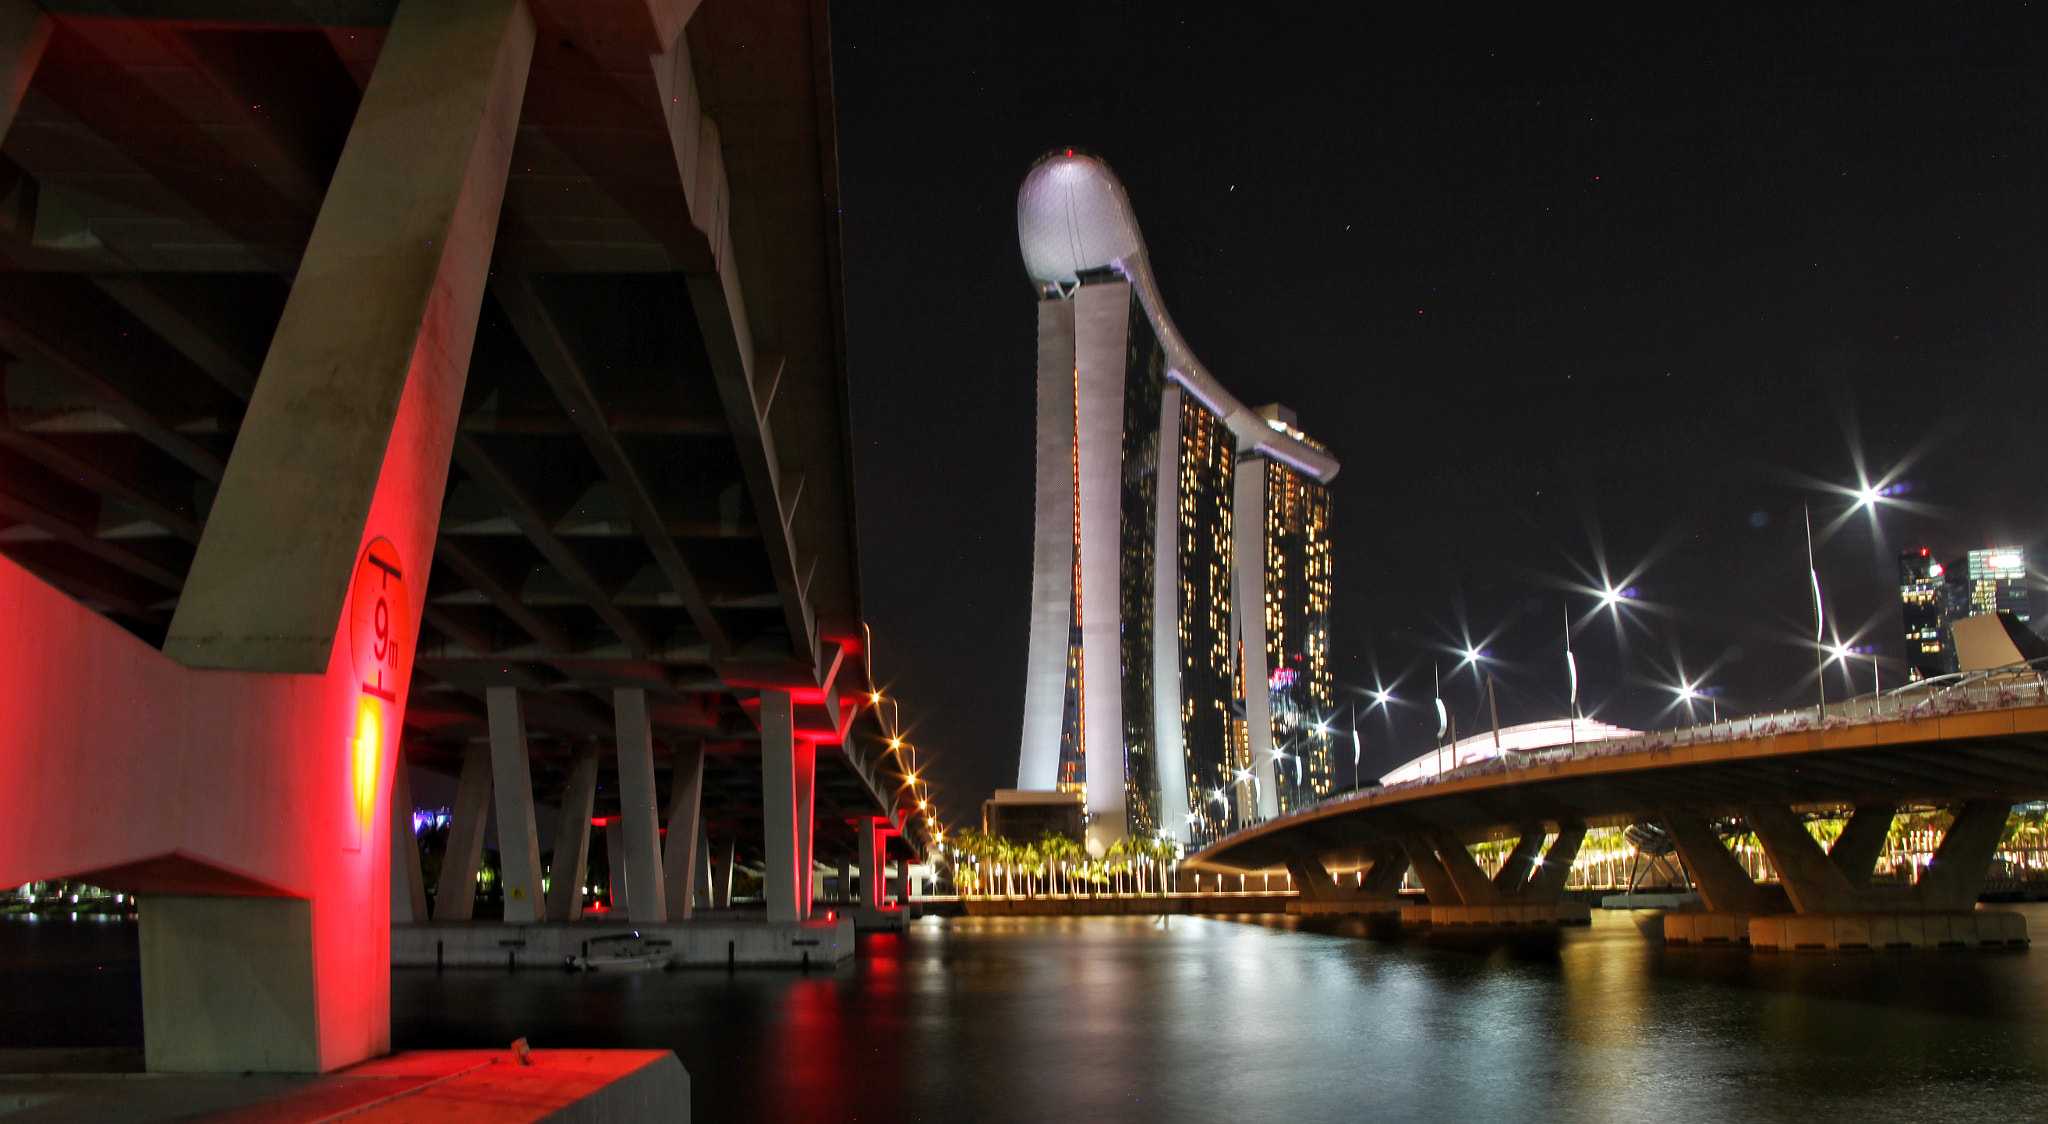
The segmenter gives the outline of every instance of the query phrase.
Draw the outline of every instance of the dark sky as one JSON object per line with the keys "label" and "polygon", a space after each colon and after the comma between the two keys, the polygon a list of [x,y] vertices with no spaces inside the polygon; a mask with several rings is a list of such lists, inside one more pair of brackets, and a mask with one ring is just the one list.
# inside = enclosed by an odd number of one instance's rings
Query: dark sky
{"label": "dark sky", "polygon": [[1033,158],[1054,147],[1078,146],[1106,159],[1129,187],[1169,309],[1202,360],[1246,403],[1286,402],[1345,465],[1333,486],[1336,564],[1333,640],[1340,687],[1408,674],[1399,692],[1419,704],[1360,720],[1368,776],[1430,748],[1429,661],[1441,658],[1461,730],[1483,721],[1476,680],[1439,646],[1489,636],[1503,724],[1563,714],[1562,614],[1594,607],[1564,583],[1603,557],[1618,576],[1646,563],[1625,649],[1604,616],[1575,632],[1586,708],[1630,726],[1670,725],[1671,677],[1709,672],[1725,713],[1811,703],[1814,683],[1801,504],[1824,532],[1848,507],[1825,483],[1855,483],[1858,449],[1875,479],[1904,462],[1908,501],[1824,535],[1818,556],[1830,617],[1880,651],[1887,680],[1903,679],[1893,552],[1925,544],[1939,555],[2010,542],[2047,549],[2042,440],[2048,359],[2048,26],[2039,7],[1940,5],[1908,10],[1694,8],[1648,20],[1639,5],[1485,18],[1439,5],[1226,6],[1036,2],[1025,4],[840,3],[832,12],[864,589],[880,677],[900,699],[951,825],[973,823],[989,789],[1014,784],[1026,643],[1034,406],[1034,298],[1017,256],[1014,192]]}

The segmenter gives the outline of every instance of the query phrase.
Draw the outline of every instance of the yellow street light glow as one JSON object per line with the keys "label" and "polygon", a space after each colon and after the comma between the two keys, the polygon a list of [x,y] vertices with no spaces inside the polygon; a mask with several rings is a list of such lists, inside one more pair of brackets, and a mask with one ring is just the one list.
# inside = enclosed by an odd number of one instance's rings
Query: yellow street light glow
{"label": "yellow street light glow", "polygon": [[878,704],[882,699],[882,694],[878,691],[873,691],[870,696],[871,703]]}

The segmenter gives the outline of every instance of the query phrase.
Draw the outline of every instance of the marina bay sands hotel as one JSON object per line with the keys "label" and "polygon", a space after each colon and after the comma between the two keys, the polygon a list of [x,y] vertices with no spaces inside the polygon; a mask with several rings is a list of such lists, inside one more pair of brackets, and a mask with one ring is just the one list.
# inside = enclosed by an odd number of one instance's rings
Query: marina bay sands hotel
{"label": "marina bay sands hotel", "polygon": [[1331,791],[1329,616],[1331,569],[1328,486],[1340,465],[1282,406],[1247,408],[1200,363],[1177,331],[1161,299],[1126,191],[1105,163],[1064,149],[1038,160],[1019,191],[1021,256],[1039,292],[1034,566],[1018,789],[1084,793],[1091,849],[1129,835],[1163,835],[1197,846],[1233,828],[1314,802]]}

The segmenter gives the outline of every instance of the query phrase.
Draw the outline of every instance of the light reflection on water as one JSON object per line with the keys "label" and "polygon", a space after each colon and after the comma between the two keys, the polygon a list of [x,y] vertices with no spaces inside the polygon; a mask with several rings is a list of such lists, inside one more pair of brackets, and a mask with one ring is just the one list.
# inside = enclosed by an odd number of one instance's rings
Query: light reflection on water
{"label": "light reflection on water", "polygon": [[[830,973],[700,971],[595,977],[543,970],[394,972],[394,1033],[397,1047],[501,1046],[522,1035],[538,1046],[672,1047],[693,1074],[695,1120],[716,1121],[1456,1121],[1926,1121],[2048,1118],[2048,951],[1997,953],[1753,954],[1738,950],[1668,950],[1637,935],[1627,916],[1596,913],[1596,924],[1551,944],[1455,949],[1368,939],[1353,925],[1307,927],[1281,919],[986,919],[920,923],[908,934],[865,937],[861,960]],[[139,1046],[141,1033],[133,924],[0,923],[0,1046]],[[2033,932],[2048,942],[2048,906],[2023,906]]]}
{"label": "light reflection on water", "polygon": [[[396,972],[393,1029],[400,1047],[498,1045],[524,1034],[536,1045],[673,1047],[693,1074],[696,1120],[1260,1121],[1265,1120],[1973,1120],[2048,1116],[2048,952],[1820,955],[1666,949],[1639,936],[1626,916],[1596,913],[1596,925],[1549,944],[1459,950],[1370,940],[1354,926],[1191,918],[977,919],[920,922],[909,934],[866,937],[861,960],[829,974],[691,972],[597,978],[544,972]],[[2033,932],[2048,937],[2048,907],[2026,907]]]}

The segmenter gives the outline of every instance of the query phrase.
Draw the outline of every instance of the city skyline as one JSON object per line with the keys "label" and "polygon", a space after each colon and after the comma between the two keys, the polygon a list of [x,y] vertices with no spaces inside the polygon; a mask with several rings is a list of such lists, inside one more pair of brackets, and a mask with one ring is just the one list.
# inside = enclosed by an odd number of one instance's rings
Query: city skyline
{"label": "city skyline", "polygon": [[[1391,725],[1357,693],[1366,774],[1409,760],[1433,744],[1432,663],[1462,731],[1486,714],[1483,683],[1457,652],[1467,641],[1488,649],[1504,726],[1564,713],[1568,688],[1560,620],[1570,610],[1583,706],[1632,729],[1671,723],[1680,675],[1719,689],[1724,710],[1812,704],[1812,606],[1801,510],[1811,504],[1828,620],[1880,651],[1885,682],[1904,682],[1896,555],[1907,546],[2042,548],[2047,519],[2022,459],[2048,400],[2033,370],[2048,341],[2035,310],[2048,289],[2048,230],[2032,199],[2048,164],[2027,139],[2023,16],[1975,10],[1737,23],[1702,13],[1624,25],[1526,13],[1477,28],[1444,11],[1388,31],[1360,12],[1307,36],[1292,22],[1227,27],[1140,5],[1075,37],[1024,13],[838,13],[837,82],[844,110],[849,336],[862,494],[918,497],[860,513],[879,677],[897,691],[947,809],[1014,780],[1015,689],[1026,659],[1031,491],[1031,390],[1012,375],[1031,360],[1034,327],[1014,311],[1028,286],[1013,258],[1015,170],[1054,143],[1105,154],[1144,209],[1158,285],[1193,346],[1245,402],[1286,402],[1347,467],[1334,535],[1333,679],[1346,688],[1401,681]],[[1601,563],[1637,595],[1625,652],[1595,592]],[[1829,695],[1871,689],[1871,668],[1830,668]],[[1870,518],[1851,493],[1885,478],[1898,491]],[[916,96],[930,82],[957,92],[941,100]]]}

